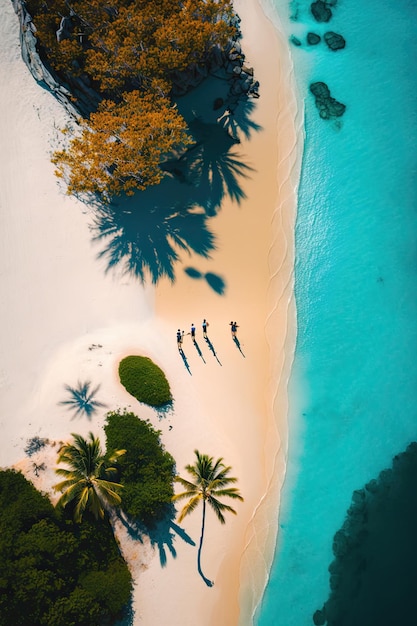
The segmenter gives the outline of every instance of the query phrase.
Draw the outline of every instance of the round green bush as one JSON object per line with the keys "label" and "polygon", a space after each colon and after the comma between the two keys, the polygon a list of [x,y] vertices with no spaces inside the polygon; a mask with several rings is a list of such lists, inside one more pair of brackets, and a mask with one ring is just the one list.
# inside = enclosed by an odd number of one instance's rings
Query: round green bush
{"label": "round green bush", "polygon": [[159,407],[168,404],[172,399],[171,390],[167,379],[164,373],[150,358],[142,356],[128,356],[121,361],[119,365],[119,373],[120,381],[129,393],[139,401],[155,407]]}

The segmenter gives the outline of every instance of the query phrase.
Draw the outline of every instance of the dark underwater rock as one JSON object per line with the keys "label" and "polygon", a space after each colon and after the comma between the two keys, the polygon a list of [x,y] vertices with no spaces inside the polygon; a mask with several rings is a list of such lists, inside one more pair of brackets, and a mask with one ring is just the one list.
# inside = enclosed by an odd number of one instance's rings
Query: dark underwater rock
{"label": "dark underwater rock", "polygon": [[294,35],[291,35],[290,40],[292,44],[298,47],[300,47],[302,44],[301,40]]}
{"label": "dark underwater rock", "polygon": [[322,82],[310,83],[310,92],[314,95],[316,106],[322,119],[332,119],[343,116],[347,106],[339,102],[331,96],[328,86]]}
{"label": "dark underwater rock", "polygon": [[332,17],[332,12],[329,7],[328,3],[321,1],[323,0],[318,0],[311,4],[311,11],[315,20],[318,22],[325,22],[325,23],[329,22]]}
{"label": "dark underwater rock", "polygon": [[324,611],[320,610],[316,610],[313,616],[313,621],[315,625],[316,626],[324,626],[326,622],[325,614]]}
{"label": "dark underwater rock", "polygon": [[346,42],[342,35],[331,31],[325,33],[323,37],[326,44],[331,50],[335,51],[345,48]]}
{"label": "dark underwater rock", "polygon": [[[353,492],[351,505],[341,530],[336,532],[333,542],[334,560],[329,564],[330,584],[330,595],[322,607],[314,612],[312,620],[316,626],[380,626],[416,626],[417,596],[414,583],[417,579],[417,492],[416,487],[417,465],[417,445],[413,442],[405,451],[394,457],[392,467],[382,470],[377,478],[369,480],[365,487]],[[359,515],[352,514],[352,509],[358,509]]]}
{"label": "dark underwater rock", "polygon": [[321,38],[318,34],[311,32],[310,31],[307,35],[307,41],[308,45],[316,45],[320,43],[321,42]]}

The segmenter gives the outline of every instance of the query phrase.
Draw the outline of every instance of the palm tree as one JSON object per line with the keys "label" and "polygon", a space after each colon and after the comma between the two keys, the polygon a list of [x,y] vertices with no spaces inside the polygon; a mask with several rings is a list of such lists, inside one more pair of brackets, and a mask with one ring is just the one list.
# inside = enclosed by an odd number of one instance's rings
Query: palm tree
{"label": "palm tree", "polygon": [[[72,444],[66,444],[61,448],[58,458],[58,463],[66,463],[70,469],[59,468],[55,470],[57,474],[66,477],[63,481],[54,486],[54,490],[64,492],[58,501],[59,505],[65,506],[71,502],[75,502],[74,518],[76,522],[80,522],[85,511],[89,510],[94,514],[95,518],[104,517],[104,507],[119,505],[121,501],[119,493],[123,486],[114,480],[117,476],[117,468],[108,465],[102,453],[99,439],[90,432],[86,440],[81,435],[71,434],[74,440]],[[127,451],[118,449],[107,461],[112,464]]]}
{"label": "palm tree", "polygon": [[227,497],[244,501],[236,487],[227,487],[231,483],[235,483],[237,479],[228,475],[231,468],[224,465],[222,457],[214,463],[213,458],[199,452],[195,449],[196,461],[193,465],[187,465],[186,469],[193,478],[192,482],[179,476],[175,476],[175,481],[180,483],[187,490],[173,496],[173,501],[189,498],[179,516],[178,521],[180,522],[197,507],[201,500],[203,504],[201,537],[198,552],[198,571],[208,586],[212,586],[212,582],[205,577],[201,569],[201,555],[205,526],[206,502],[211,506],[221,524],[226,524],[223,512],[227,511],[236,515],[236,511],[230,506],[221,502],[218,498]]}

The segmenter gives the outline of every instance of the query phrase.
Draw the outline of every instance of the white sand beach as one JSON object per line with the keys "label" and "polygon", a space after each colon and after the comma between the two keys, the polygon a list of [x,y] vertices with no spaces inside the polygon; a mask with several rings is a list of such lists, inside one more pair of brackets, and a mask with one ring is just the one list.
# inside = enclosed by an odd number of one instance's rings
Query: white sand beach
{"label": "white sand beach", "polygon": [[[134,577],[134,624],[150,626],[249,625],[266,582],[276,540],[279,491],[284,477],[287,440],[287,387],[295,341],[296,321],[293,296],[294,228],[302,134],[288,45],[266,17],[257,0],[238,0],[235,7],[242,20],[243,50],[261,85],[253,119],[263,128],[248,141],[243,138],[235,153],[255,170],[241,183],[246,196],[239,205],[226,198],[218,214],[209,221],[218,246],[209,259],[184,255],[176,266],[176,283],[161,280],[157,287],[106,270],[89,228],[92,216],[86,205],[64,195],[54,175],[50,157],[67,117],[60,104],[36,83],[21,60],[17,21],[10,0],[0,0],[0,135],[1,139],[0,196],[1,233],[0,316],[2,335],[0,355],[0,467],[18,466],[45,492],[53,485],[57,442],[68,440],[72,431],[85,435],[91,430],[101,436],[106,411],[127,407],[159,428],[164,445],[176,460],[178,472],[193,461],[194,448],[231,464],[245,502],[236,504],[238,516],[229,516],[224,527],[208,512],[202,559],[203,572],[215,585],[208,587],[197,572],[197,549],[202,515],[198,510],[180,525],[190,540],[185,542],[175,527],[161,550],[128,538],[120,524],[116,528],[121,548]],[[147,355],[165,371],[174,396],[173,410],[164,416],[132,399],[119,382],[117,372],[119,360],[129,354]],[[90,381],[98,390],[97,399],[106,405],[91,417],[75,417],[59,402],[66,399],[64,385],[76,386],[78,381]],[[183,345],[189,370],[178,353],[175,336],[178,327],[188,332],[192,322],[196,325],[201,357],[187,334]],[[30,459],[23,453],[28,439],[38,434],[54,443]],[[223,295],[215,291],[204,277],[209,273],[222,278],[225,288]],[[202,318],[209,320],[209,336],[217,356],[208,350],[201,333]],[[228,322],[237,320],[240,351],[232,339]],[[47,469],[34,474],[33,462],[45,462]],[[184,271],[188,266],[198,271],[200,278],[193,278]]]}

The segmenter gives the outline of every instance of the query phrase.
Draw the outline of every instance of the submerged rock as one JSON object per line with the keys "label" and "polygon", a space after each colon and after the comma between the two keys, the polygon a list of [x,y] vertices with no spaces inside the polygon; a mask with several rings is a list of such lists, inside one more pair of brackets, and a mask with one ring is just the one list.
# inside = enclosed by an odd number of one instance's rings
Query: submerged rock
{"label": "submerged rock", "polygon": [[311,32],[310,31],[307,35],[307,41],[308,45],[316,45],[320,43],[321,42],[321,38],[318,34]]}
{"label": "submerged rock", "polygon": [[328,3],[321,0],[317,0],[311,4],[311,11],[314,17],[317,22],[328,22],[332,17],[332,12],[329,7]]}
{"label": "submerged rock", "polygon": [[290,38],[291,43],[299,48],[302,44],[301,40],[294,35],[293,34]]}
{"label": "submerged rock", "polygon": [[334,51],[345,48],[346,42],[342,35],[331,31],[325,33],[323,37],[325,42],[330,49]]}
{"label": "submerged rock", "polygon": [[341,117],[344,113],[347,106],[339,102],[331,96],[328,86],[323,82],[310,83],[310,92],[314,95],[316,106],[322,119],[331,119]]}

